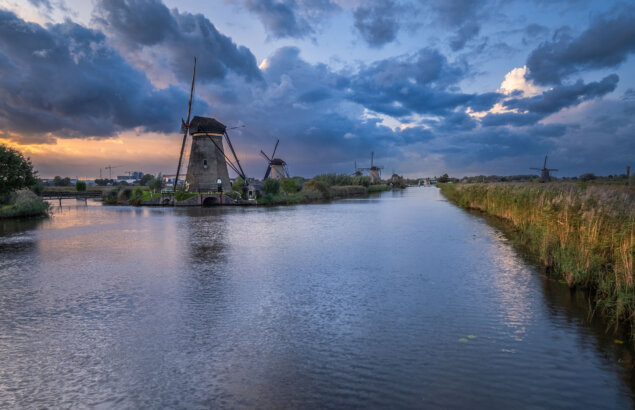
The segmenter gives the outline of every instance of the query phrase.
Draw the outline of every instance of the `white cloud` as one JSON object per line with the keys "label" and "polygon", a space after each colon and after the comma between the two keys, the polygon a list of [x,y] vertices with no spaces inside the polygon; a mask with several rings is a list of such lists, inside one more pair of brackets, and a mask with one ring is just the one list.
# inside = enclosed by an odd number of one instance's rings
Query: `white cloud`
{"label": "white cloud", "polygon": [[526,79],[525,74],[526,76],[528,70],[526,66],[515,68],[506,74],[504,79],[498,91],[506,95],[509,95],[516,91],[520,91],[523,97],[530,97],[541,94],[544,90],[540,87],[535,85],[532,81]]}

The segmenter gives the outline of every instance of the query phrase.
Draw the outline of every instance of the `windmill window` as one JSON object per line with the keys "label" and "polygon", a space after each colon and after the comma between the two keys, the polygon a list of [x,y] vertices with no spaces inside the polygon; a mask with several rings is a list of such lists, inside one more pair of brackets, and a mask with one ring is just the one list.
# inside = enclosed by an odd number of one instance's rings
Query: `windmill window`
{"label": "windmill window", "polygon": [[207,167],[208,163],[207,165],[207,160],[205,159],[204,158],[203,163],[204,168],[208,168]]}

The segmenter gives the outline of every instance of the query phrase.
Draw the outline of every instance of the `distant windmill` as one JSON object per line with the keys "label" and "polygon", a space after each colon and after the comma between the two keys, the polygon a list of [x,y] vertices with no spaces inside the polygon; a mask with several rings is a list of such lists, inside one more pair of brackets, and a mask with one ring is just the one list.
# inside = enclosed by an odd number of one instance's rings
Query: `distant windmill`
{"label": "distant windmill", "polygon": [[354,165],[355,173],[354,171],[353,176],[362,176],[362,173],[360,169],[358,169],[356,161],[355,160]]}
{"label": "distant windmill", "polygon": [[359,171],[369,171],[370,183],[372,184],[380,182],[381,178],[381,169],[383,169],[383,166],[378,166],[374,165],[374,152],[371,152],[371,160],[370,167],[368,168],[358,168]]}
{"label": "distant windmill", "polygon": [[289,175],[287,165],[285,161],[279,158],[275,158],[275,154],[279,143],[279,138],[276,143],[271,157],[267,156],[261,149],[260,154],[267,160],[268,166],[263,180],[270,178],[274,179],[289,178]]}
{"label": "distant windmill", "polygon": [[550,176],[550,172],[555,172],[559,170],[557,169],[551,169],[547,168],[547,161],[548,157],[546,154],[544,161],[543,168],[529,168],[532,170],[537,170],[541,171],[540,183],[541,182],[549,182],[551,178]]}
{"label": "distant windmill", "polygon": [[[218,181],[223,192],[231,192],[231,187],[227,167],[231,167],[234,171],[246,181],[247,177],[243,171],[227,132],[227,127],[215,119],[211,118],[196,116],[190,121],[192,101],[195,83],[196,67],[196,58],[194,58],[194,66],[191,89],[188,105],[187,121],[182,121],[182,131],[184,132],[174,185],[175,191],[177,186],[183,157],[183,153],[188,135],[192,136],[192,142],[186,179],[190,192],[215,192],[219,187]],[[223,136],[235,160],[235,164],[226,156],[223,145]]]}

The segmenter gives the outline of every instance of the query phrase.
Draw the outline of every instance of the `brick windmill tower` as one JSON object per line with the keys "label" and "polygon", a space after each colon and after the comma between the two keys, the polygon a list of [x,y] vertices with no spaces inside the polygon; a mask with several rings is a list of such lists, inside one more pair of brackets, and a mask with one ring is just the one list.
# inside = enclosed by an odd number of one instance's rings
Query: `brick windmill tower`
{"label": "brick windmill tower", "polygon": [[[225,125],[213,118],[195,116],[190,123],[191,106],[194,88],[196,68],[196,58],[195,58],[191,90],[188,108],[187,121],[182,121],[182,130],[184,134],[174,187],[176,191],[184,150],[188,133],[192,138],[192,142],[186,178],[186,184],[190,192],[231,192],[232,188],[229,178],[228,166],[246,181],[247,179],[234,150]],[[223,136],[236,163],[234,164],[225,153],[223,145]]]}

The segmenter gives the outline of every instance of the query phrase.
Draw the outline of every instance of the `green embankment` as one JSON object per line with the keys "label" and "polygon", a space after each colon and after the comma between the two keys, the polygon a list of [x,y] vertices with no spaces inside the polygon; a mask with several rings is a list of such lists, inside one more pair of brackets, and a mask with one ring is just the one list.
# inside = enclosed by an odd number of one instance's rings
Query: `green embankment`
{"label": "green embankment", "polygon": [[29,190],[21,190],[11,194],[8,203],[4,205],[0,204],[0,218],[11,218],[30,217],[43,216],[47,215],[49,207],[49,202],[44,201],[35,194]]}
{"label": "green embankment", "polygon": [[479,210],[509,222],[516,233],[512,238],[541,260],[552,274],[560,277],[572,287],[577,286],[590,290],[596,307],[612,324],[625,323],[630,324],[631,336],[635,341],[635,279],[633,273],[633,258],[635,250],[634,230],[635,224],[635,188],[624,186],[588,186],[569,183],[487,183],[483,184],[440,184],[441,192],[450,200],[461,207]]}

